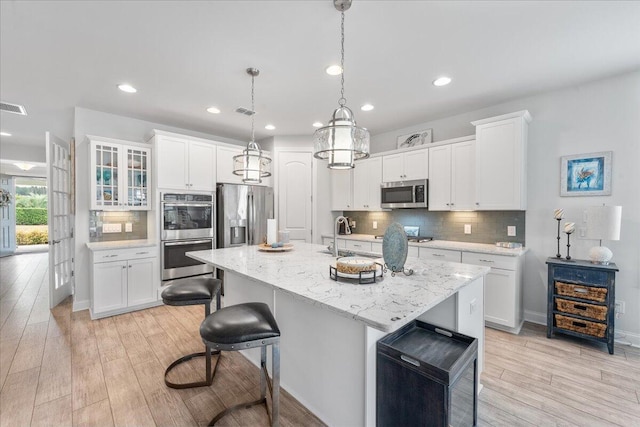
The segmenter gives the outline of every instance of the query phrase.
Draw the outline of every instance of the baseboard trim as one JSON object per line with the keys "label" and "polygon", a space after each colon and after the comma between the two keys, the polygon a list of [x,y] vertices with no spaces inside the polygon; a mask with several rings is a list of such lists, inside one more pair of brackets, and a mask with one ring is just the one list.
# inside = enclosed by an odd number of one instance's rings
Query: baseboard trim
{"label": "baseboard trim", "polygon": [[90,307],[90,301],[88,300],[78,301],[74,300],[73,302],[72,311],[75,312],[89,309]]}
{"label": "baseboard trim", "polygon": [[[616,328],[614,341],[619,344],[626,345],[630,345],[634,347],[640,347],[640,334],[635,333],[622,330]],[[546,325],[547,321],[546,313],[535,312],[529,310],[525,310],[524,315],[525,321],[542,325]]]}

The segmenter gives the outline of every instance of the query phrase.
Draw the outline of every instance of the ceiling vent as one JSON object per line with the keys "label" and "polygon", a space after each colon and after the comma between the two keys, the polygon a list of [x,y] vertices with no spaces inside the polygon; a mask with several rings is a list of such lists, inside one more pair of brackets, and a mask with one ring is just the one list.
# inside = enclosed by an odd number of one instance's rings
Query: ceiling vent
{"label": "ceiling vent", "polygon": [[12,113],[26,116],[27,114],[25,107],[21,105],[8,103],[7,103],[3,101],[1,102],[0,103],[0,110]]}
{"label": "ceiling vent", "polygon": [[248,116],[251,116],[255,114],[255,111],[243,107],[240,107],[236,108],[235,112]]}

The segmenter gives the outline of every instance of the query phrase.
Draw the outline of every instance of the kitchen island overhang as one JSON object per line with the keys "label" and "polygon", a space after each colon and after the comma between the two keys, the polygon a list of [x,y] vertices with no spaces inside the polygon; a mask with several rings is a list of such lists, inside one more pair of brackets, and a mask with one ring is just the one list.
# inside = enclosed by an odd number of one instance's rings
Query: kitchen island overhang
{"label": "kitchen island overhang", "polygon": [[[293,251],[276,253],[259,251],[256,245],[187,253],[190,257],[225,270],[225,306],[252,301],[266,302],[271,308],[281,330],[281,385],[328,425],[375,425],[375,345],[378,339],[419,317],[477,338],[481,350],[484,342],[483,297],[483,278],[490,268],[456,263],[429,261],[417,258],[407,258],[406,266],[415,270],[412,276],[386,274],[374,284],[362,285],[351,282],[335,281],[329,278],[329,267],[334,258],[325,252],[325,246],[295,242]],[[246,352],[247,357],[257,364],[257,353]]]}

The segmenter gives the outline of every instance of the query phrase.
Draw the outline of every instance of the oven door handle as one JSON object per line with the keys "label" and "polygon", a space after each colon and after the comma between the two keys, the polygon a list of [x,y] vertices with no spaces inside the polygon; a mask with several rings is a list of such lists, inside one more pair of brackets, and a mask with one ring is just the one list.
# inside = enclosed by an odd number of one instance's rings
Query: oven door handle
{"label": "oven door handle", "polygon": [[166,242],[165,241],[164,246],[178,246],[195,244],[206,243],[212,243],[212,242],[211,238],[207,240],[200,240],[192,241],[192,240],[181,242]]}
{"label": "oven door handle", "polygon": [[163,206],[168,206],[173,207],[171,206],[184,207],[211,207],[214,205],[211,203],[173,203],[161,202]]}

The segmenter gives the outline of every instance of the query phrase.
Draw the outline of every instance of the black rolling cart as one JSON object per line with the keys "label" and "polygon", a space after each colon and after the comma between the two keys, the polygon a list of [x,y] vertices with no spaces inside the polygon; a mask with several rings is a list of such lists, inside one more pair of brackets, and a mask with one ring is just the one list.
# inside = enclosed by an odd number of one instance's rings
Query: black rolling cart
{"label": "black rolling cart", "polygon": [[379,340],[377,344],[377,383],[376,387],[377,399],[376,418],[378,427],[395,426],[474,426],[477,421],[477,384],[476,380],[477,360],[477,339],[416,320],[393,333]]}

